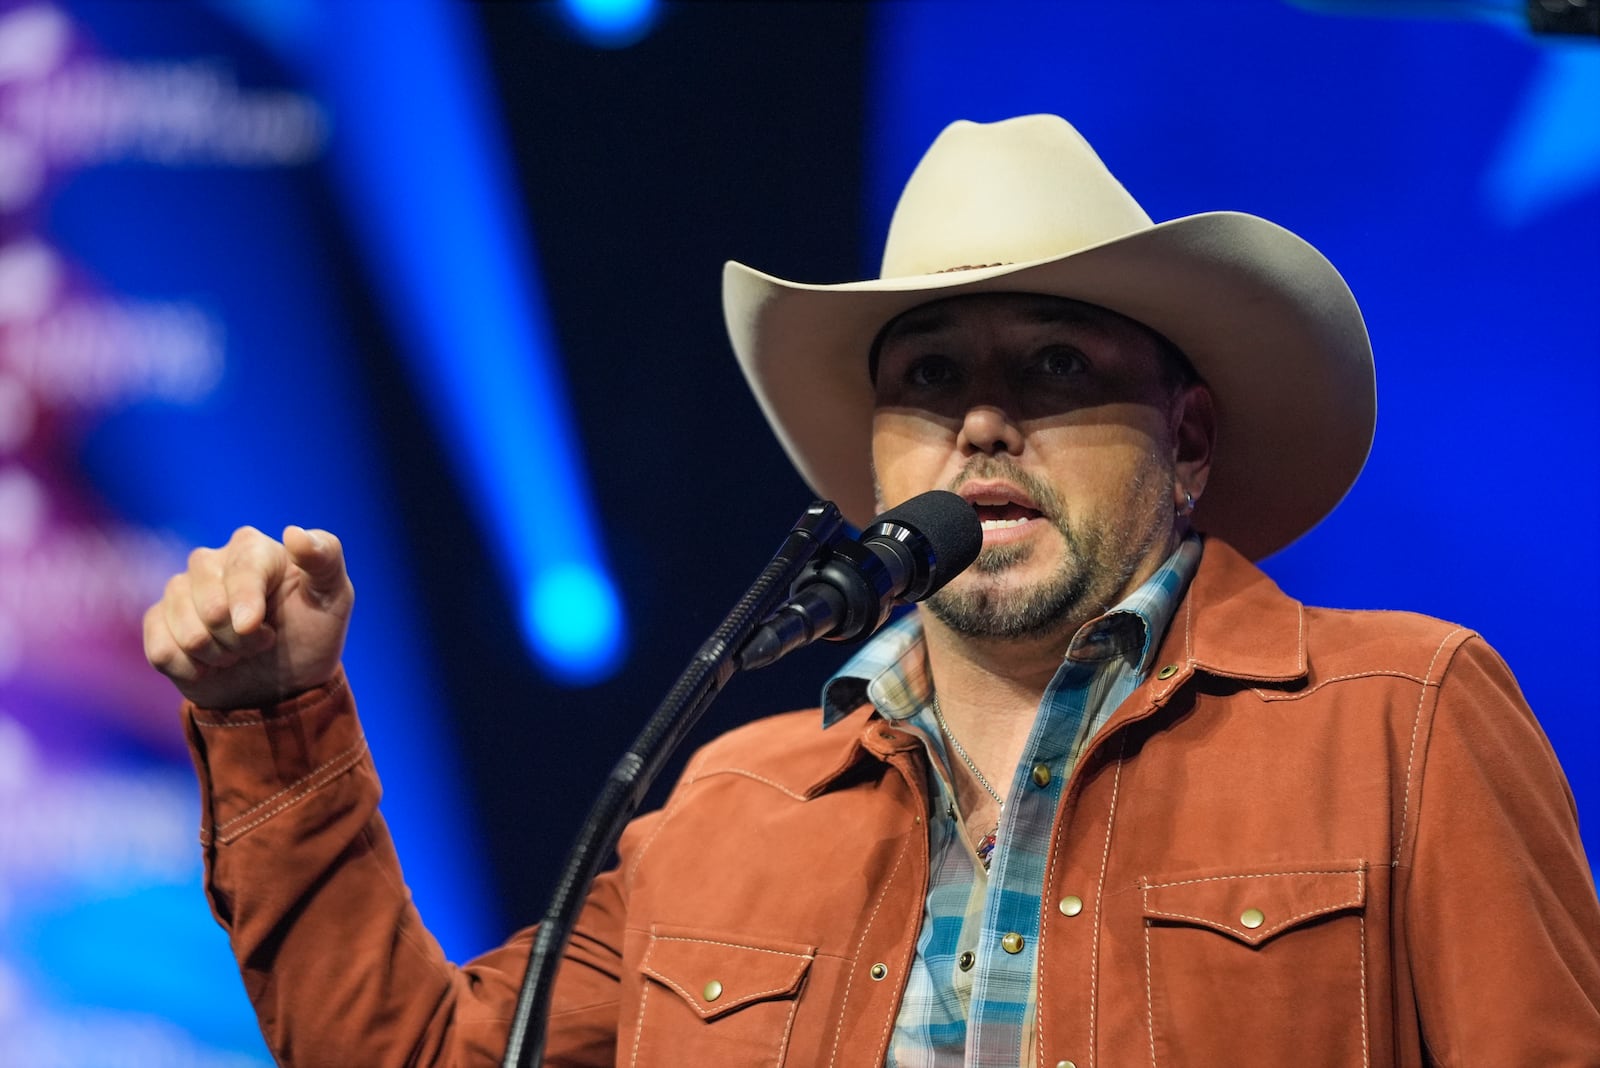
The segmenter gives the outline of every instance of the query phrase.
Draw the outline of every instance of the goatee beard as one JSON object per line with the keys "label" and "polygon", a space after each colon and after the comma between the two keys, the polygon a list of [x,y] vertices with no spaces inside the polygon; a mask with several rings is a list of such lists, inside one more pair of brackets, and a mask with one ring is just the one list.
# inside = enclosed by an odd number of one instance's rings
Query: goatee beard
{"label": "goatee beard", "polygon": [[[924,602],[933,615],[957,635],[982,639],[1014,639],[1046,636],[1060,632],[1067,624],[1103,613],[1126,588],[1156,532],[1119,530],[1091,522],[1074,524],[1053,486],[1003,460],[987,456],[976,459],[949,487],[953,490],[975,477],[1005,479],[1022,488],[1063,540],[1064,551],[1055,572],[1031,588],[1003,589],[989,583],[961,583],[943,589]],[[996,576],[1026,561],[1035,552],[1035,538],[1026,543],[984,548],[970,570],[980,575]],[[1135,474],[1130,500],[1145,501],[1152,479],[1160,470],[1144,470]]]}

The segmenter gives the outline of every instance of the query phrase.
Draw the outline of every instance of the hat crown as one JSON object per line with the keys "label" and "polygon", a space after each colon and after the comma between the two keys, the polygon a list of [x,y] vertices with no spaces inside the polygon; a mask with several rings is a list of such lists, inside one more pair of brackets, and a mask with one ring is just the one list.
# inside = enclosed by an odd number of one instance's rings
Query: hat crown
{"label": "hat crown", "polygon": [[1049,259],[1111,241],[1151,227],[1151,219],[1107,168],[1079,132],[1062,118],[1051,115],[1030,115],[993,123],[957,121],[944,129],[915,168],[897,205],[888,234],[880,277],[889,278],[935,274],[957,269]]}

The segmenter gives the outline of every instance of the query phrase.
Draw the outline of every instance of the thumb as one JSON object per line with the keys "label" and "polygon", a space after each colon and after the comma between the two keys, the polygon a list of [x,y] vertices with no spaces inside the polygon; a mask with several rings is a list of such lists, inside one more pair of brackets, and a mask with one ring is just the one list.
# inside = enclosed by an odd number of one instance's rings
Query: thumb
{"label": "thumb", "polygon": [[319,598],[331,598],[343,594],[347,588],[348,582],[342,546],[338,538],[328,531],[291,525],[285,528],[282,541],[291,559],[307,576],[309,592]]}

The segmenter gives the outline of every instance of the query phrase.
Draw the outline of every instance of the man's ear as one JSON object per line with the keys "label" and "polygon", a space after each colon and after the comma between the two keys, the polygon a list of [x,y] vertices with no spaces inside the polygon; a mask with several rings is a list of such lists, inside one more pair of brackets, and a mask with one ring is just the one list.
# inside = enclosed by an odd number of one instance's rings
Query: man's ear
{"label": "man's ear", "polygon": [[1216,421],[1214,401],[1210,390],[1205,384],[1197,383],[1183,388],[1174,398],[1171,408],[1170,426],[1175,478],[1175,510],[1186,515],[1190,507],[1185,495],[1196,501],[1200,499],[1206,487],[1216,439]]}

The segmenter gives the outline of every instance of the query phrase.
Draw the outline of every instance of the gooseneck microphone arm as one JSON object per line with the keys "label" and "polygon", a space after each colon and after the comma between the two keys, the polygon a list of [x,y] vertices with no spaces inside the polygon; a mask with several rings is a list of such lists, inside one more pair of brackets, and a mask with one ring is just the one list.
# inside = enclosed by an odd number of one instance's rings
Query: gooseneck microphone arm
{"label": "gooseneck microphone arm", "polygon": [[[612,769],[571,850],[531,946],[503,1061],[503,1068],[528,1068],[541,1064],[553,980],[589,888],[613,852],[618,838],[667,760],[734,673],[733,655],[760,623],[788,596],[791,586],[803,569],[843,532],[843,519],[831,502],[815,502],[805,511],[756,581],[697,652],[626,753]],[[529,1029],[536,1021],[537,1027],[529,1041]]]}
{"label": "gooseneck microphone arm", "polygon": [[858,543],[845,537],[843,519],[832,502],[816,501],[801,516],[770,563],[692,659],[627,752],[612,769],[573,846],[533,940],[501,1068],[528,1068],[542,1063],[549,1006],[555,976],[591,884],[611,856],[623,830],[669,758],[738,668],[761,667],[816,638],[848,639],[865,635],[882,623],[895,599],[920,600],[968,565],[976,555],[983,535],[973,510],[953,494],[936,491],[914,499],[874,521]]}

